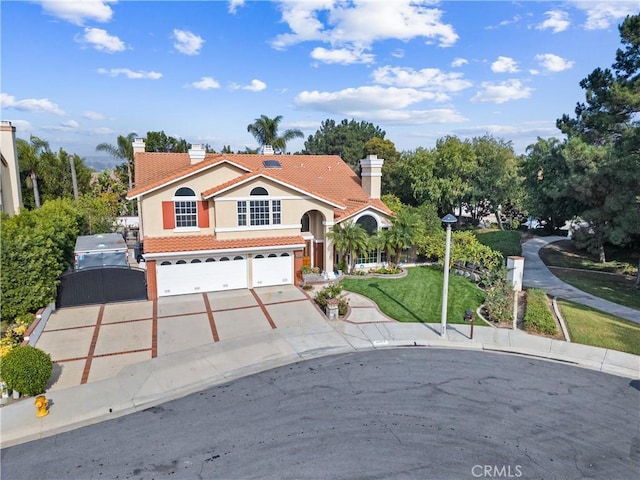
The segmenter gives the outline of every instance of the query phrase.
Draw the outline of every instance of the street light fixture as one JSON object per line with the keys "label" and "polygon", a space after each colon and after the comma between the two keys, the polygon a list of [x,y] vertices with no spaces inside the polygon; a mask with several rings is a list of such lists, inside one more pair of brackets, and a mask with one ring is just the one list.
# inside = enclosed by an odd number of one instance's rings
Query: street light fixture
{"label": "street light fixture", "polygon": [[451,225],[457,222],[457,218],[453,214],[448,214],[440,220],[446,225],[446,244],[444,266],[444,273],[443,294],[442,303],[441,326],[441,336],[446,337],[447,308],[448,300],[448,287],[450,255],[451,235]]}

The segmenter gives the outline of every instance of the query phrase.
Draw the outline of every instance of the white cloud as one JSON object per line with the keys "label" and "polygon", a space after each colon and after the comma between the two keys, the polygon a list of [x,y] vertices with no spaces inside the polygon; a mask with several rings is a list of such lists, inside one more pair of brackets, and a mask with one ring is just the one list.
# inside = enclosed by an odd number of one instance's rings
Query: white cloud
{"label": "white cloud", "polygon": [[112,77],[116,77],[120,75],[123,75],[130,79],[147,79],[156,80],[161,78],[162,74],[158,72],[152,71],[149,72],[145,71],[134,71],[130,69],[126,68],[115,68],[111,69],[99,68],[97,71],[99,74],[108,75]]}
{"label": "white cloud", "polygon": [[537,24],[536,29],[544,30],[545,29],[552,29],[552,33],[557,33],[561,32],[565,30],[569,27],[570,23],[567,12],[559,10],[551,10],[544,13],[549,17],[538,25]]}
{"label": "white cloud", "polygon": [[458,73],[446,73],[436,68],[426,68],[417,71],[409,67],[399,67],[386,66],[376,69],[371,75],[377,83],[401,87],[420,88],[428,91],[451,92],[459,91],[472,86],[472,82],[462,78],[464,74]]}
{"label": "white cloud", "polygon": [[197,89],[203,90],[216,89],[220,87],[220,84],[216,80],[209,76],[205,76],[198,81],[193,82],[188,85]]}
{"label": "white cloud", "polygon": [[233,83],[229,87],[234,90],[247,90],[257,92],[267,89],[267,84],[257,79],[253,79],[249,85],[241,85]]}
{"label": "white cloud", "polygon": [[534,57],[544,69],[549,72],[560,72],[572,68],[575,62],[567,60],[559,56],[552,54],[549,53],[545,54],[539,54]]}
{"label": "white cloud", "polygon": [[519,124],[511,125],[499,125],[495,124],[481,125],[458,129],[453,132],[457,135],[466,136],[481,136],[487,133],[491,134],[497,137],[508,137],[515,138],[532,137],[534,138],[538,136],[543,137],[557,135],[558,131],[554,121],[537,121],[523,122]]}
{"label": "white cloud", "polygon": [[499,56],[498,59],[491,64],[491,71],[498,73],[515,73],[519,71],[517,67],[517,63],[513,58],[503,56]]}
{"label": "white cloud", "polygon": [[456,68],[457,68],[469,63],[468,60],[460,57],[458,57],[454,59],[451,64],[451,67]]}
{"label": "white cloud", "polygon": [[185,55],[198,55],[202,47],[205,42],[203,38],[189,31],[184,30],[174,29],[173,32],[173,37],[175,41],[174,48]]}
{"label": "white cloud", "polygon": [[40,113],[51,113],[57,115],[64,115],[65,113],[58,105],[52,102],[48,98],[38,99],[31,98],[29,99],[17,100],[12,96],[4,93],[0,93],[0,108],[11,108],[22,111],[26,111]]}
{"label": "white cloud", "polygon": [[401,109],[418,102],[437,99],[437,94],[410,88],[402,88],[375,86],[363,86],[355,88],[348,88],[335,92],[303,91],[296,96],[295,101],[297,105],[325,111],[339,112],[348,115],[352,115],[356,112],[373,111],[384,109]]}
{"label": "white cloud", "polygon": [[492,30],[505,26],[512,24],[518,23],[522,18],[520,15],[516,15],[510,19],[501,21],[497,26],[489,26],[485,27],[485,29]]}
{"label": "white cloud", "polygon": [[243,1],[245,0],[229,0],[228,12],[232,14],[235,14],[238,8],[243,6],[245,2]]}
{"label": "white cloud", "polygon": [[432,124],[455,123],[466,121],[467,119],[456,111],[452,109],[431,109],[427,110],[380,110],[372,112],[365,112],[361,115],[353,114],[368,121],[383,122],[388,125],[419,125]]}
{"label": "white cloud", "polygon": [[282,49],[294,44],[307,41],[320,41],[329,43],[333,46],[351,45],[363,49],[378,41],[392,39],[406,41],[417,38],[423,38],[437,41],[441,47],[451,46],[459,39],[451,24],[442,23],[443,10],[427,6],[432,2],[423,0],[396,0],[392,2],[372,2],[366,1],[348,2],[325,0],[281,0],[282,21],[288,25],[292,32],[279,35],[272,41],[272,47]]}
{"label": "white cloud", "polygon": [[404,58],[405,55],[405,51],[402,49],[397,49],[391,53],[392,56],[396,58]]}
{"label": "white cloud", "polygon": [[116,36],[109,35],[106,30],[98,28],[84,28],[84,35],[76,35],[76,41],[90,44],[97,50],[109,53],[124,51],[126,47],[125,43]]}
{"label": "white cloud", "polygon": [[82,117],[91,120],[104,120],[106,117],[102,114],[97,112],[91,111],[84,111]]}
{"label": "white cloud", "polygon": [[326,49],[322,47],[316,47],[311,53],[311,57],[316,60],[326,63],[332,64],[333,63],[341,64],[345,65],[359,63],[371,63],[375,60],[373,55],[364,53],[362,50],[357,50],[344,48],[334,49]]}
{"label": "white cloud", "polygon": [[501,104],[508,101],[521,99],[530,97],[533,90],[532,88],[523,86],[519,80],[512,79],[496,84],[489,82],[483,82],[481,85],[481,90],[470,100],[475,103],[478,102],[482,103],[487,102]]}
{"label": "white cloud", "polygon": [[65,128],[71,129],[75,129],[79,127],[80,125],[77,121],[73,120],[67,120],[69,121],[62,122],[60,125]]}
{"label": "white cloud", "polygon": [[583,0],[572,2],[572,4],[579,9],[585,11],[587,15],[587,19],[584,25],[587,30],[605,29],[620,22],[628,15],[638,14],[638,1],[618,0],[594,1]]}
{"label": "white cloud", "polygon": [[39,0],[38,2],[46,13],[76,25],[82,25],[89,20],[104,23],[111,20],[113,12],[108,3],[115,3],[115,0],[90,0],[76,1],[54,0]]}

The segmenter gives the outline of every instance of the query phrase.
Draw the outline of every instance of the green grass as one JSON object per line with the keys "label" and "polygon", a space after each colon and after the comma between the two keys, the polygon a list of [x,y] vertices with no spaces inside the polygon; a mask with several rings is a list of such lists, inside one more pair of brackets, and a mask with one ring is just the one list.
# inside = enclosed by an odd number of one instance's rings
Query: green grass
{"label": "green grass", "polygon": [[605,253],[608,261],[604,263],[600,263],[597,257],[583,250],[578,250],[572,240],[564,240],[547,245],[539,251],[540,257],[547,266],[554,266],[558,267],[579,269],[633,275],[637,274],[637,265],[638,261],[637,257],[632,251],[616,249],[612,247],[605,248]]}
{"label": "green grass", "polygon": [[630,276],[609,274],[585,270],[566,269],[551,267],[552,273],[565,282],[585,292],[621,305],[640,310],[640,291],[635,288],[635,279]]}
{"label": "green grass", "polygon": [[557,328],[555,319],[548,306],[547,301],[547,296],[544,290],[533,288],[527,290],[527,302],[526,309],[523,321],[525,330],[544,334],[553,335],[557,335]]}
{"label": "green grass", "polygon": [[561,313],[567,324],[570,337],[573,342],[610,349],[640,355],[640,325],[621,319],[612,315],[571,302],[563,300],[558,300]]}
{"label": "green grass", "polygon": [[521,232],[516,230],[506,230],[482,229],[475,232],[475,234],[479,242],[493,249],[501,252],[505,258],[508,256],[520,256],[522,251],[521,246]]}
{"label": "green grass", "polygon": [[[407,269],[408,276],[397,279],[371,278],[365,279],[345,279],[340,282],[344,289],[361,294],[375,301],[381,310],[390,317],[402,322],[440,323],[441,319],[443,276],[443,272],[436,268],[430,267],[412,267]],[[465,310],[475,311],[479,305],[483,303],[484,293],[472,282],[465,278],[455,275],[449,275],[449,281],[447,323],[464,323],[463,319]]]}

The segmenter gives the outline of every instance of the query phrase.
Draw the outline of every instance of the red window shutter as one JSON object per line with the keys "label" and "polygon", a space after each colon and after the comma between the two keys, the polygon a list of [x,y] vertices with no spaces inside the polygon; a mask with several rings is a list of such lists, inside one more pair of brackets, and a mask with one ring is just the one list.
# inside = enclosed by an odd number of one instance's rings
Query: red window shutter
{"label": "red window shutter", "polygon": [[209,203],[206,199],[205,201],[198,201],[197,204],[198,226],[202,228],[209,228],[209,215],[208,211],[209,207]]}
{"label": "red window shutter", "polygon": [[163,226],[164,229],[175,229],[175,217],[174,202],[169,201],[162,202]]}

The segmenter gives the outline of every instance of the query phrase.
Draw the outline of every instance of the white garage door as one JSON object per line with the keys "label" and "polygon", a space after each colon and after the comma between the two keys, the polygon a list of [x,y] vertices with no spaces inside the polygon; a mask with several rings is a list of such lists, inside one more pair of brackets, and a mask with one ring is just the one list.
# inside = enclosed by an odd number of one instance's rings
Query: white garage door
{"label": "white garage door", "polygon": [[247,277],[247,261],[245,256],[225,256],[215,258],[184,260],[157,263],[157,286],[158,296],[167,296],[214,291],[247,288],[248,284]]}
{"label": "white garage door", "polygon": [[268,255],[255,255],[252,262],[252,287],[257,287],[288,284],[293,284],[293,256],[289,253],[273,253]]}

